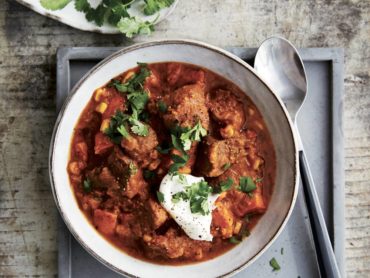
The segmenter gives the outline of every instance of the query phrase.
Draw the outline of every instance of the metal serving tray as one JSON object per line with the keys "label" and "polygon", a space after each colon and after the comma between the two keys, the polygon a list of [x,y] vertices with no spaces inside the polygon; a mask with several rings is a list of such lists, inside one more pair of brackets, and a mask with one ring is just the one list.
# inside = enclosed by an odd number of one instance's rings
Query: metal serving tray
{"label": "metal serving tray", "polygon": [[[344,169],[342,116],[343,80],[343,50],[335,48],[306,48],[299,51],[304,61],[308,77],[308,97],[298,120],[299,129],[311,168],[328,229],[340,270],[344,278]],[[311,232],[306,205],[303,196],[303,192],[300,188],[298,200],[290,220],[282,233],[270,248],[252,265],[234,277],[319,277],[316,255]],[[100,61],[120,48],[80,47],[78,48],[59,48],[57,55],[57,94],[56,99],[58,111],[70,90],[79,79],[89,70]],[[60,218],[58,234],[59,245],[58,267],[58,276],[62,278],[105,277],[121,277],[106,267],[87,253],[71,235]],[[252,65],[256,49],[252,49],[237,47],[226,48]],[[273,272],[269,262],[274,256],[279,263],[282,270]]]}

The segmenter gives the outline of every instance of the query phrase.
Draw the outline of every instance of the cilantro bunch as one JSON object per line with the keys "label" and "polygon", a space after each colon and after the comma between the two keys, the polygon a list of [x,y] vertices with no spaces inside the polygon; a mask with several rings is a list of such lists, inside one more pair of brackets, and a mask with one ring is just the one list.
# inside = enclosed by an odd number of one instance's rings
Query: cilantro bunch
{"label": "cilantro bunch", "polygon": [[[59,10],[64,8],[68,4],[73,1],[76,10],[85,13],[86,19],[90,22],[95,22],[96,25],[101,26],[105,23],[115,26],[119,29],[120,32],[130,38],[138,34],[144,34],[149,35],[154,29],[154,25],[158,17],[152,21],[145,21],[137,17],[131,16],[128,10],[134,2],[138,2],[141,0],[102,0],[98,6],[94,8],[91,6],[88,0],[40,0],[41,5],[46,9],[53,10]],[[174,2],[174,0],[143,0],[142,10],[144,15],[152,15],[157,13],[162,9],[171,6]]]}

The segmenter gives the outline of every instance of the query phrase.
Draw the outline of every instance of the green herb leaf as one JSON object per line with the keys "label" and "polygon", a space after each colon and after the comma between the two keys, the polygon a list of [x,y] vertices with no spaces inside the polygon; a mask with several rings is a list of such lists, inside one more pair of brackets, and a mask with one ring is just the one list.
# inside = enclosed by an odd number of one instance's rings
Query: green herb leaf
{"label": "green herb leaf", "polygon": [[229,238],[229,242],[235,244],[237,244],[241,242],[237,237],[233,236]]}
{"label": "green herb leaf", "polygon": [[159,11],[160,11],[160,9],[171,6],[173,4],[174,0],[145,0],[144,13],[146,15],[152,15]]}
{"label": "green herb leaf", "polygon": [[144,124],[138,120],[130,117],[129,119],[129,123],[133,126],[131,126],[131,131],[135,134],[139,135],[140,136],[147,136],[149,134],[149,130],[147,125]]}
{"label": "green herb leaf", "polygon": [[84,12],[88,12],[88,11],[91,7],[88,1],[89,0],[75,0],[75,8],[77,11]]}
{"label": "green herb leaf", "polygon": [[153,171],[146,169],[143,171],[143,175],[146,180],[151,180],[155,178],[156,177],[156,173]]}
{"label": "green herb leaf", "polygon": [[85,193],[87,193],[91,192],[92,188],[92,184],[90,180],[89,179],[85,179],[83,182],[83,189]]}
{"label": "green herb leaf", "polygon": [[208,198],[210,193],[212,193],[212,187],[208,185],[207,181],[203,181],[191,184],[190,186],[185,187],[185,191],[182,191],[172,195],[172,202],[176,203],[180,201],[181,199],[185,201],[189,200],[190,209],[192,213],[199,213],[203,215],[206,215],[210,213],[208,202]]}
{"label": "green herb leaf", "polygon": [[272,258],[269,263],[270,265],[273,269],[273,271],[277,271],[281,269],[280,266],[275,258]]}
{"label": "green herb leaf", "polygon": [[43,5],[41,6],[48,10],[54,10],[52,11],[63,9],[68,3],[72,1],[73,0],[40,0],[40,4]]}
{"label": "green herb leaf", "polygon": [[129,136],[129,134],[126,129],[124,125],[123,124],[121,125],[118,127],[117,126],[117,130],[124,138],[128,138]]}
{"label": "green herb leaf", "polygon": [[156,149],[159,153],[164,154],[168,154],[171,149],[171,147],[166,148],[162,146],[157,146]]}
{"label": "green herb leaf", "polygon": [[222,167],[222,168],[225,172],[227,170],[231,167],[231,163],[227,162],[229,163],[225,163]]}
{"label": "green herb leaf", "polygon": [[130,162],[129,165],[129,174],[131,175],[135,175],[137,173],[138,169],[136,165],[132,162]]}
{"label": "green herb leaf", "polygon": [[203,128],[199,120],[198,123],[192,128],[188,131],[181,134],[180,137],[181,142],[185,151],[188,150],[190,150],[191,146],[191,143],[194,141],[200,141],[201,139],[201,137],[203,137],[207,135],[207,133],[206,129]]}
{"label": "green herb leaf", "polygon": [[157,106],[160,112],[162,113],[166,113],[168,108],[166,104],[167,103],[165,103],[161,100],[160,99],[157,103]]}
{"label": "green herb leaf", "polygon": [[154,22],[144,21],[136,17],[124,17],[126,18],[121,18],[119,22],[117,23],[117,27],[121,33],[125,34],[128,38],[132,38],[134,35],[141,34],[149,35],[153,30],[154,32]]}
{"label": "green herb leaf", "polygon": [[110,123],[109,127],[103,132],[116,144],[120,144],[121,141],[123,136],[128,135],[125,125],[129,117],[128,115],[119,110],[117,110],[115,115],[111,116]]}
{"label": "green herb leaf", "polygon": [[229,190],[233,184],[233,180],[229,177],[228,176],[227,180],[220,182],[220,187],[222,192]]}
{"label": "green herb leaf", "polygon": [[240,177],[239,182],[240,190],[245,193],[250,193],[256,189],[257,187],[252,178],[250,177]]}
{"label": "green herb leaf", "polygon": [[260,177],[256,179],[257,184],[258,183],[263,181],[263,177]]}
{"label": "green herb leaf", "polygon": [[159,202],[162,203],[164,202],[164,196],[162,192],[158,191],[157,190],[156,194]]}

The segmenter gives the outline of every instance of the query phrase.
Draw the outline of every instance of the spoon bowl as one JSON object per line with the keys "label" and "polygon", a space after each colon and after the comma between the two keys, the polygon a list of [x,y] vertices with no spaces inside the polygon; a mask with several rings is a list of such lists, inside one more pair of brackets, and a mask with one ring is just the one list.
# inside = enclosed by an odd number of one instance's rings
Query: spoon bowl
{"label": "spoon bowl", "polygon": [[285,104],[294,123],[298,113],[305,100],[307,92],[307,82],[305,70],[303,63],[295,47],[290,42],[283,38],[277,37],[273,37],[264,41],[259,48],[255,58],[255,62],[254,67],[257,71],[279,95]]}

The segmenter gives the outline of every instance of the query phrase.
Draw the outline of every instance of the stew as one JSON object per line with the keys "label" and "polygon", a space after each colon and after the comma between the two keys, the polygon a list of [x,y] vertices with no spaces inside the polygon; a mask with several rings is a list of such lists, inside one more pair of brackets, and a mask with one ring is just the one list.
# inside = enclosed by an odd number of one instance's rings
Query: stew
{"label": "stew", "polygon": [[[71,144],[68,170],[70,181],[80,208],[95,228],[112,244],[134,257],[162,264],[182,264],[207,260],[217,256],[228,250],[245,238],[266,210],[273,190],[276,163],[274,149],[268,130],[258,109],[240,88],[230,81],[207,69],[194,65],[175,62],[142,64],[116,77],[104,86],[96,90],[77,122]],[[172,195],[172,202],[189,202],[192,214],[211,217],[211,241],[190,238],[163,204],[163,192],[159,189],[165,175],[178,176],[180,180],[187,175],[204,177],[204,181],[185,186],[185,190]],[[212,194],[218,194],[213,207],[208,206],[207,199]]]}

